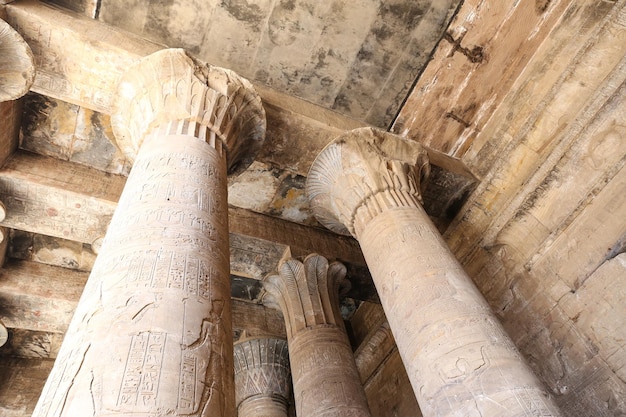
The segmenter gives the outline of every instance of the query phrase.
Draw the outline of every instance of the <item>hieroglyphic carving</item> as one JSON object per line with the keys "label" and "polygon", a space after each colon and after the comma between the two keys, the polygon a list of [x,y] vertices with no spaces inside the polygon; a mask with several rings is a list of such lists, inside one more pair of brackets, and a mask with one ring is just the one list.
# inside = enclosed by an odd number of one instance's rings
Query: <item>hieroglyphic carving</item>
{"label": "hieroglyphic carving", "polygon": [[156,402],[164,352],[165,340],[167,336],[165,333],[155,332],[142,332],[131,337],[131,342],[120,390],[120,395],[118,399],[118,405],[137,405],[139,401],[144,405],[154,405]]}
{"label": "hieroglyphic carving", "polygon": [[303,262],[292,258],[282,260],[278,266],[278,275],[270,275],[264,279],[264,286],[267,292],[264,300],[267,304],[277,306],[282,310],[286,325],[296,404],[297,415],[316,416],[370,416],[365,394],[359,378],[352,352],[339,310],[339,292],[341,284],[345,279],[346,268],[336,261],[329,265],[327,258],[313,254],[306,257]]}
{"label": "hieroglyphic carving", "polygon": [[[232,372],[232,354],[227,347],[232,345],[226,197],[226,157],[195,137],[179,136],[174,140],[166,136],[145,142],[137,158],[137,170],[132,171],[126,186],[77,311],[78,325],[70,325],[69,340],[90,348],[83,358],[68,344],[69,353],[58,356],[75,371],[54,370],[40,404],[56,404],[53,416],[76,409],[108,414],[149,413],[158,409],[176,410],[177,415],[195,416],[208,415],[231,415],[234,409],[234,392]],[[151,184],[158,184],[160,168],[167,174],[171,185],[153,188],[157,193],[141,193]],[[122,364],[121,368],[113,366],[107,369],[107,364]],[[168,155],[174,161],[167,165]]]}
{"label": "hieroglyphic carving", "polygon": [[289,400],[291,388],[288,348],[286,340],[266,337],[242,340],[236,343],[234,348],[235,364],[235,377],[236,399],[239,417],[272,416],[272,417],[287,416],[287,405]]}
{"label": "hieroglyphic carving", "polygon": [[290,340],[289,345],[294,385],[294,394],[297,412],[302,415],[321,416],[370,416],[365,396],[356,367],[353,354],[344,330],[334,326],[324,326],[303,330]]}
{"label": "hieroglyphic carving", "polygon": [[190,57],[181,49],[168,49],[157,52],[142,59],[123,76],[119,88],[120,99],[117,103],[117,110],[112,117],[112,124],[118,144],[128,157],[133,160],[146,135],[157,128],[159,135],[192,135],[205,141],[220,152],[223,145],[228,155],[228,172],[240,172],[248,166],[263,143],[265,132],[265,113],[259,97],[249,82],[228,70],[202,63]]}
{"label": "hieroglyphic carving", "polygon": [[[337,230],[344,227],[357,237],[374,281],[408,375],[424,416],[478,415],[483,416],[559,416],[559,412],[546,391],[536,379],[472,282],[446,246],[442,238],[419,203],[418,187],[411,185],[425,169],[425,159],[398,137],[364,128],[340,136],[322,152],[312,167],[307,186],[314,211],[323,223]],[[386,149],[375,147],[384,136]]]}
{"label": "hieroglyphic carving", "polygon": [[29,46],[19,34],[7,23],[0,18],[0,102],[18,99],[28,92],[34,80],[35,76],[34,58]]}

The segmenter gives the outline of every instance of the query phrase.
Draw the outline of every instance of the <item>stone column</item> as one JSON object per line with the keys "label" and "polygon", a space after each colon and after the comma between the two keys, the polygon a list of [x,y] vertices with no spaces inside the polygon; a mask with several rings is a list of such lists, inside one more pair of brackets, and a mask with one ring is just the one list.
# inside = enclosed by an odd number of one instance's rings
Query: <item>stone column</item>
{"label": "stone column", "polygon": [[560,414],[546,391],[533,374],[475,286],[448,248],[420,204],[420,185],[428,170],[427,155],[420,145],[385,132],[364,128],[349,132],[339,137],[322,151],[313,164],[307,180],[307,192],[317,219],[331,230],[355,236],[360,244],[424,417],[465,416],[497,417],[510,416],[555,416]]}
{"label": "stone column", "polygon": [[0,102],[18,99],[27,93],[33,83],[35,75],[34,60],[31,49],[21,36],[7,23],[0,18]]}
{"label": "stone column", "polygon": [[291,384],[287,341],[283,339],[264,337],[259,338],[240,340],[234,345],[235,367],[235,388],[238,417],[288,417],[288,405],[291,389]]}
{"label": "stone column", "polygon": [[340,263],[336,262],[329,264],[325,258],[316,254],[312,254],[305,258],[303,263],[293,258],[282,260],[278,266],[278,274],[266,277],[263,284],[267,292],[264,303],[280,308],[285,318],[297,416],[312,417],[370,416],[368,405],[355,363],[353,354],[339,310],[339,293],[340,285],[350,283],[345,280],[346,268]]}
{"label": "stone column", "polygon": [[133,167],[53,369],[34,413],[38,417],[73,416],[235,416],[233,354],[231,318],[227,197],[227,172],[243,168],[261,144],[265,128],[264,113],[259,99],[249,83],[229,71],[201,64],[188,57],[182,50],[163,50],[145,58],[129,69],[120,83],[118,109],[112,120],[118,144],[134,162]]}

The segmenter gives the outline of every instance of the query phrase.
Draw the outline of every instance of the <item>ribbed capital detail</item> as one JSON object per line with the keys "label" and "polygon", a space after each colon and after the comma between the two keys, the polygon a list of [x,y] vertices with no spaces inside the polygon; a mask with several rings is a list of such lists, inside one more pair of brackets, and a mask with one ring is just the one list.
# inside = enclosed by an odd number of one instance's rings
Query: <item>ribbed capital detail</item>
{"label": "ribbed capital detail", "polygon": [[290,395],[291,385],[288,349],[287,340],[265,337],[261,338],[249,339],[236,343],[234,347],[234,356],[236,399],[237,407],[250,398],[265,397],[270,397],[286,405]]}
{"label": "ribbed capital detail", "polygon": [[305,258],[303,262],[293,258],[285,259],[278,264],[278,274],[267,276],[264,281],[264,287],[267,293],[264,299],[265,303],[280,308],[285,318],[288,336],[290,338],[303,329],[324,325],[335,326],[343,329],[343,322],[339,307],[339,295],[340,289],[349,288],[350,283],[345,279],[346,269],[344,265],[338,262],[329,263],[327,259],[317,254],[311,254]]}
{"label": "ribbed capital detail", "polygon": [[112,117],[112,126],[119,146],[131,162],[148,134],[157,128],[164,129],[171,134],[192,135],[208,142],[220,140],[226,152],[229,173],[241,172],[251,163],[264,141],[266,124],[264,111],[260,98],[249,81],[242,78],[232,71],[202,63],[192,58],[183,49],[165,49],[145,57],[129,68],[120,81],[116,109]]}
{"label": "ribbed capital detail", "polygon": [[429,172],[428,158],[425,150],[419,143],[407,140],[391,133],[371,128],[363,128],[350,131],[338,137],[319,154],[312,165],[307,179],[306,190],[314,214],[320,223],[336,233],[357,235],[370,220],[386,210],[401,207],[416,207],[421,200],[420,187]]}

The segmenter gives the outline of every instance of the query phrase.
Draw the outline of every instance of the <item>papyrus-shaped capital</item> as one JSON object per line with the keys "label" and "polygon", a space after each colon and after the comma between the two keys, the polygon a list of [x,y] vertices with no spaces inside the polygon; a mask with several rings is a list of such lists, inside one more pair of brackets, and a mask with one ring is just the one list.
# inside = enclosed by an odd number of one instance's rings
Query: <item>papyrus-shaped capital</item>
{"label": "papyrus-shaped capital", "polygon": [[118,145],[131,161],[147,135],[157,129],[169,135],[191,135],[206,141],[212,146],[225,149],[229,173],[236,173],[245,170],[263,144],[266,126],[265,115],[260,98],[249,81],[242,78],[232,71],[202,63],[191,57],[183,49],[165,49],[145,57],[128,69],[119,84],[116,108],[112,117],[112,124]]}
{"label": "papyrus-shaped capital", "polygon": [[339,327],[343,329],[343,321],[340,314],[339,297],[340,289],[348,287],[350,282],[345,279],[346,269],[344,265],[338,262],[329,263],[327,259],[317,254],[311,254],[302,261],[292,258],[282,260],[278,266],[278,273],[265,278],[264,287],[267,292],[265,300],[268,304],[280,307],[284,315],[288,334],[294,335],[301,330],[319,325],[330,325]]}
{"label": "papyrus-shaped capital", "polygon": [[308,175],[306,189],[313,211],[318,221],[331,230],[339,233],[357,235],[366,223],[377,214],[388,209],[399,207],[416,205],[421,199],[421,192],[420,188],[429,172],[428,158],[425,149],[418,143],[381,130],[370,128],[360,128],[345,133],[334,140],[320,153],[313,163]]}

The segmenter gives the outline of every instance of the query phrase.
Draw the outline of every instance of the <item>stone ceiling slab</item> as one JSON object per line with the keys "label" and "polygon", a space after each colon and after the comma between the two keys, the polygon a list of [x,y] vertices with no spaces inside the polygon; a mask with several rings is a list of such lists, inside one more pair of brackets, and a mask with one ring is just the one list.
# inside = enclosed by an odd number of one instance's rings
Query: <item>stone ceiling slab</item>
{"label": "stone ceiling slab", "polygon": [[[103,0],[99,10],[99,20],[169,47],[182,47],[206,62],[231,69],[249,79],[377,126],[386,127],[395,115],[414,81],[445,29],[460,0],[370,0],[321,2],[306,0],[239,0],[196,2],[173,1],[155,2],[147,0]],[[65,4],[70,0],[56,0]]]}

